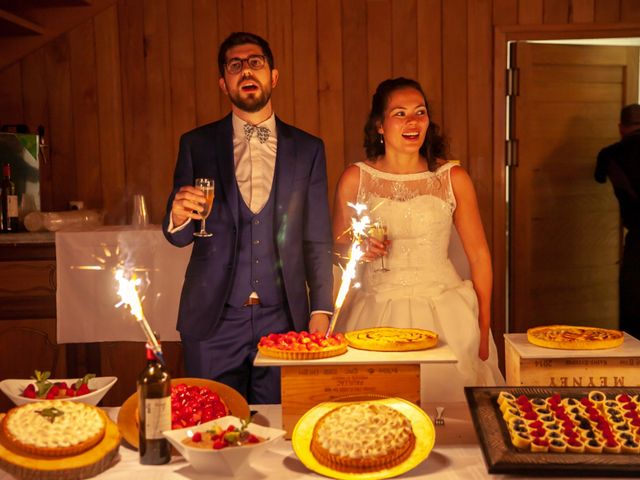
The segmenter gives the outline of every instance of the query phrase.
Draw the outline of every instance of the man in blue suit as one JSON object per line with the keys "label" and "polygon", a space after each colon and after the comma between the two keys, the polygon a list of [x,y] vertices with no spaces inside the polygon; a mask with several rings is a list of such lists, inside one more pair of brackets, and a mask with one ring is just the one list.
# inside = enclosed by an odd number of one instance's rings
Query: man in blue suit
{"label": "man in blue suit", "polygon": [[[280,403],[280,373],[278,368],[254,368],[253,364],[260,336],[292,330],[326,331],[332,310],[332,242],[327,193],[326,160],[321,140],[279,120],[273,113],[270,96],[279,79],[269,44],[258,35],[237,31],[224,40],[218,53],[219,86],[232,102],[232,112],[219,121],[196,128],[181,137],[173,187],[163,225],[165,236],[172,244],[182,247],[194,242],[182,290],[177,328],[181,334],[186,375],[214,379],[235,388],[251,403]],[[205,225],[212,237],[195,237],[205,198],[201,190],[194,187],[194,178],[212,178],[215,183],[215,201]]]}

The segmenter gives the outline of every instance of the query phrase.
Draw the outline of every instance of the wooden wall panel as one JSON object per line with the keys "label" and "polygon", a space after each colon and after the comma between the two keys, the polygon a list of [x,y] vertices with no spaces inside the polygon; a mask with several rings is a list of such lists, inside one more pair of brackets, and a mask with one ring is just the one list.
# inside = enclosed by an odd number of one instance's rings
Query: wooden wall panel
{"label": "wooden wall panel", "polygon": [[443,117],[442,96],[442,25],[441,21],[442,13],[442,0],[418,0],[417,9],[417,48],[418,78],[429,101],[431,120],[442,126]]}
{"label": "wooden wall panel", "polygon": [[267,0],[242,0],[243,10],[242,9],[243,19],[243,27],[244,31],[251,32],[268,39],[268,29],[269,5]]}
{"label": "wooden wall panel", "polygon": [[544,0],[544,10],[543,19],[544,23],[553,24],[560,24],[569,23],[570,17],[570,12],[571,0]]}
{"label": "wooden wall panel", "polygon": [[467,29],[458,28],[461,24],[467,26],[467,5],[465,0],[447,0],[443,5],[442,17],[443,23],[443,125],[450,142],[450,147],[452,158],[461,160],[466,167],[467,159],[467,136],[468,100],[467,83],[468,69],[467,60],[468,56],[467,35]]}
{"label": "wooden wall panel", "polygon": [[620,4],[619,0],[595,0],[594,9],[594,21],[601,23],[612,23],[620,21]]}
{"label": "wooden wall panel", "polygon": [[100,130],[99,139],[99,149],[96,156],[100,162],[102,175],[101,182],[104,202],[102,206],[105,211],[105,223],[110,224],[120,224],[125,222],[124,200],[126,191],[123,110],[123,101],[121,85],[121,62],[118,31],[119,26],[117,8],[112,6],[94,18],[95,32],[96,56],[96,72],[98,95],[98,110]]}
{"label": "wooden wall panel", "polygon": [[77,179],[77,199],[83,199],[86,208],[98,208],[102,206],[101,174],[100,161],[95,157],[99,149],[99,135],[96,69],[96,58],[93,21],[90,20],[71,31],[68,36],[70,53],[71,97],[71,104],[73,123],[73,137],[75,157],[75,167]]}
{"label": "wooden wall panel", "polygon": [[[273,97],[273,106],[280,119],[289,123],[294,123],[294,102],[295,88],[293,74],[293,53],[292,40],[293,40],[291,19],[292,17],[291,0],[272,0],[268,25],[268,40],[272,49],[279,72],[279,83]],[[283,18],[289,21],[282,22]]]}
{"label": "wooden wall panel", "polygon": [[475,100],[468,102],[468,169],[471,175],[476,179],[475,185],[481,215],[489,243],[491,245],[491,230],[487,227],[491,225],[493,196],[492,131],[484,126],[492,124],[492,98],[485,93],[492,90],[493,78],[491,70],[485,67],[491,63],[493,41],[490,29],[492,19],[491,0],[477,0],[468,4],[468,97]]}
{"label": "wooden wall panel", "polygon": [[594,21],[595,11],[594,13],[595,5],[595,0],[572,0],[572,15],[571,19],[573,23],[589,23]]}
{"label": "wooden wall panel", "polygon": [[[23,117],[20,122],[27,125],[32,131],[36,131],[39,125],[46,126],[44,135],[46,145],[50,145],[50,136],[48,116],[48,95],[43,48],[39,49],[25,57],[20,63],[22,72],[21,79],[21,91],[30,93],[22,95]],[[42,149],[43,153],[39,167],[40,183],[40,201],[42,210],[47,211],[52,209],[52,183],[51,178],[52,172],[48,146]],[[0,86],[4,84],[0,79]],[[1,124],[5,119],[0,119]]]}
{"label": "wooden wall panel", "polygon": [[[217,28],[218,32],[218,42],[212,46],[214,58],[217,66],[217,56],[219,44],[231,33],[237,31],[243,31],[242,3],[238,1],[219,0],[218,3],[218,24]],[[219,94],[220,108],[220,115],[222,116],[230,111],[230,104],[225,94]]]}
{"label": "wooden wall panel", "polygon": [[335,187],[345,164],[344,149],[344,113],[343,97],[344,93],[342,71],[343,58],[342,35],[342,18],[340,0],[323,0],[323,7],[317,10],[318,28],[323,40],[318,43],[318,82],[319,120],[320,136],[324,140],[326,152],[329,193],[329,201],[333,202]]}
{"label": "wooden wall panel", "polygon": [[293,86],[294,122],[296,126],[315,135],[319,134],[318,82],[317,43],[317,0],[299,0],[293,3],[292,12],[292,35],[293,77],[295,81]]}
{"label": "wooden wall panel", "polygon": [[147,113],[147,86],[145,69],[144,20],[144,3],[133,0],[122,0],[118,8],[120,40],[123,111],[123,125],[125,156],[125,196],[122,200],[127,224],[131,221],[131,199],[134,194],[141,194],[150,195],[149,185],[147,181],[150,167],[148,146],[150,142]]}
{"label": "wooden wall panel", "polygon": [[518,0],[493,0],[493,21],[494,25],[515,25],[519,23],[518,18]]}
{"label": "wooden wall panel", "polygon": [[71,78],[69,60],[69,47],[67,37],[58,37],[44,47],[45,53],[46,76],[47,80],[49,100],[49,129],[51,133],[50,140],[50,158],[52,173],[51,177],[52,187],[52,201],[51,208],[55,210],[66,210],[70,199],[77,199],[76,176],[76,163],[87,159],[76,158],[73,141],[74,129],[71,106]]}
{"label": "wooden wall panel", "polygon": [[[217,0],[194,0],[194,9],[193,13],[194,29],[195,86],[196,104],[196,121],[199,126],[216,120],[221,116],[220,107],[220,99],[221,93],[218,83],[219,74],[217,62],[218,43]],[[172,139],[172,143],[177,145],[177,139]]]}
{"label": "wooden wall panel", "polygon": [[[183,133],[194,128],[196,124],[194,65],[193,12],[193,4],[191,0],[168,0],[169,38],[171,101],[172,138],[178,138]],[[177,156],[177,147],[174,152]]]}
{"label": "wooden wall panel", "polygon": [[620,0],[620,12],[621,18],[628,22],[635,22],[640,21],[640,0]]}
{"label": "wooden wall panel", "polygon": [[[401,77],[416,78],[417,72],[416,52],[417,48],[417,26],[416,21],[417,9],[416,0],[405,0],[400,2],[396,1],[391,2],[392,43],[392,53],[393,77]],[[368,57],[371,61],[375,62],[377,57]]]}
{"label": "wooden wall panel", "polygon": [[366,4],[367,51],[366,62],[359,62],[354,58],[354,64],[359,64],[366,63],[367,67],[368,92],[369,96],[373,95],[379,83],[385,79],[392,77],[392,49],[393,45],[392,40],[392,23],[388,20],[392,17],[390,0],[369,0]]}
{"label": "wooden wall panel", "polygon": [[534,24],[538,24],[542,23],[543,17],[543,0],[519,0],[517,12],[518,22],[521,25]]}
{"label": "wooden wall panel", "polygon": [[348,93],[344,97],[343,121],[344,125],[344,159],[345,165],[364,159],[363,144],[363,128],[370,103],[370,97],[368,93],[368,82],[365,67],[358,68],[360,59],[368,59],[364,62],[372,61],[367,58],[366,4],[365,0],[351,0],[347,2],[342,2],[342,52],[343,65],[349,66],[342,69],[343,84]]}
{"label": "wooden wall panel", "polygon": [[[173,70],[171,62],[172,54],[179,50],[180,46],[170,45],[171,31],[169,19],[171,14],[167,1],[146,0],[144,4],[144,26],[145,80],[147,96],[147,127],[149,142],[148,146],[149,164],[154,166],[148,170],[148,186],[138,192],[147,195],[147,208],[152,219],[161,218],[166,206],[166,196],[172,185],[172,174],[178,149],[179,125],[174,125],[174,110],[172,102],[178,95],[174,91],[183,92],[185,87],[176,81],[177,87],[173,88]],[[182,121],[186,124],[194,124],[194,90],[192,87],[186,95],[190,104],[178,109],[176,123]],[[179,73],[175,75],[182,80],[189,77],[188,73],[184,76]],[[203,108],[209,105],[204,101]],[[186,10],[184,14],[191,13]]]}
{"label": "wooden wall panel", "polygon": [[22,89],[21,63],[16,63],[0,72],[0,122],[3,124],[17,124],[22,123],[24,116],[22,105],[24,95]]}

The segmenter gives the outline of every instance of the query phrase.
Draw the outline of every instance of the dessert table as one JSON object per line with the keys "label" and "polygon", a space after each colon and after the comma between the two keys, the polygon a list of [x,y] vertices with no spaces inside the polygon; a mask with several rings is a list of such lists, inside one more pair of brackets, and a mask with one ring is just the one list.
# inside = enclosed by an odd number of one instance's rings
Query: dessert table
{"label": "dessert table", "polygon": [[[445,426],[436,426],[436,440],[435,445],[428,458],[416,468],[396,478],[406,479],[452,480],[457,479],[528,479],[532,476],[504,475],[492,475],[488,474],[466,403],[452,403],[444,405]],[[158,466],[144,466],[139,463],[138,452],[124,445],[120,445],[120,459],[110,468],[94,478],[98,480],[160,480],[211,479],[212,475],[197,473],[183,458],[176,455],[168,465]],[[269,480],[326,478],[308,470],[295,455],[290,441],[280,439],[251,467],[255,472],[245,471],[241,480]],[[257,423],[278,427],[281,423],[281,405],[256,405],[251,408],[258,411],[254,419]],[[119,408],[105,408],[111,418],[115,421]],[[424,410],[433,418],[436,406],[428,403]],[[0,470],[0,480],[15,480],[12,476]]]}

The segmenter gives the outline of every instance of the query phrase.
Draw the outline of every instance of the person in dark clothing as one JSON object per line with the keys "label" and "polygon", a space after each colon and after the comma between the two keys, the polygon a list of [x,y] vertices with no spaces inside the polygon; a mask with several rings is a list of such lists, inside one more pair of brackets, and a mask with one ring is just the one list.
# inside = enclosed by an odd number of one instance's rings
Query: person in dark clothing
{"label": "person in dark clothing", "polygon": [[623,225],[627,230],[624,243],[624,248],[619,277],[619,307],[620,329],[640,339],[640,177],[640,104],[630,104],[621,110],[619,129],[621,137],[620,141],[604,148],[599,152],[594,175],[596,182],[605,183],[608,176],[619,203]]}

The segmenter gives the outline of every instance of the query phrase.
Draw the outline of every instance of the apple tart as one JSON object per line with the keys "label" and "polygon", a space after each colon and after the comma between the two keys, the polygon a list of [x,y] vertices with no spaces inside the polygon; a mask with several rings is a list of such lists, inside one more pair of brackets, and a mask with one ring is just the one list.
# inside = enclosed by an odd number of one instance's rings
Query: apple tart
{"label": "apple tart", "polygon": [[410,328],[380,327],[376,327],[352,331],[345,333],[345,337],[349,345],[358,349],[378,351],[389,351],[391,352],[421,350],[428,349],[436,346],[438,342],[438,335],[431,331],[422,329]]}
{"label": "apple tart", "polygon": [[624,335],[622,331],[593,327],[576,326],[564,325],[550,325],[531,328],[527,330],[527,338],[529,342],[535,345],[547,348],[574,350],[589,350],[613,348],[622,344],[624,340]]}

